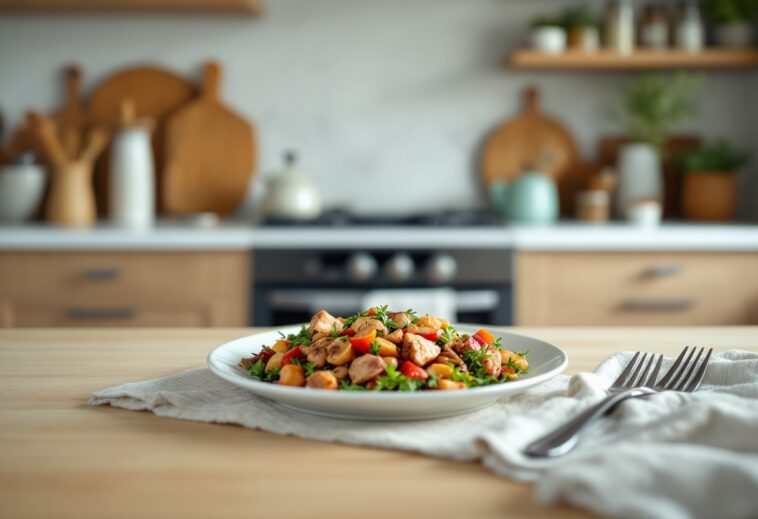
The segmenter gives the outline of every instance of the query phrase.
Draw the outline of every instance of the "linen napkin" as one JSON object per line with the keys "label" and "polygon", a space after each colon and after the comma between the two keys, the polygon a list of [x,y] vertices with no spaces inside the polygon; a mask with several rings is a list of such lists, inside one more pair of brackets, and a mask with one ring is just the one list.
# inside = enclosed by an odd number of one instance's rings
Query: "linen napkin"
{"label": "linen napkin", "polygon": [[567,502],[609,517],[713,518],[746,518],[758,516],[758,354],[733,350],[713,356],[702,389],[694,394],[664,393],[623,403],[611,418],[604,420],[588,431],[571,454],[552,460],[528,459],[519,453],[526,444],[598,401],[632,356],[630,352],[618,353],[604,361],[594,372],[561,377],[511,398],[503,399],[488,409],[462,416],[426,421],[381,423],[330,419],[289,411],[218,378],[205,367],[158,379],[129,383],[93,394],[90,405],[109,405],[135,410],[150,410],[157,415],[204,422],[227,423],[318,440],[414,451],[437,457],[471,461],[478,460],[495,473],[512,479],[535,482],[538,501],[547,504]]}

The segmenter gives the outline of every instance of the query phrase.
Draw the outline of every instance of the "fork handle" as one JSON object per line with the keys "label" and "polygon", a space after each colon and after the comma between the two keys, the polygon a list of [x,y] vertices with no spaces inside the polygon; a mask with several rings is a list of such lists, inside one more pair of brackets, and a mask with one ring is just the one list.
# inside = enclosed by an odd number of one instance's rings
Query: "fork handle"
{"label": "fork handle", "polygon": [[570,451],[576,444],[581,434],[587,426],[606,414],[614,410],[622,401],[632,398],[644,396],[654,393],[652,389],[641,387],[610,395],[555,430],[541,437],[527,445],[522,453],[530,457],[558,457]]}

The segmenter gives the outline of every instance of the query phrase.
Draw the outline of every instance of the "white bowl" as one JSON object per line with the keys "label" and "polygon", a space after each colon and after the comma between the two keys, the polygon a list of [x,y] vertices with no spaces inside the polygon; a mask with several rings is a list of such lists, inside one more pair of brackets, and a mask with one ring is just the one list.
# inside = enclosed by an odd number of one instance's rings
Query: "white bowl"
{"label": "white bowl", "polygon": [[565,52],[567,45],[567,34],[564,28],[558,27],[538,27],[532,29],[530,34],[531,44],[534,49],[545,53],[554,54],[559,54]]}
{"label": "white bowl", "polygon": [[[510,397],[553,378],[564,370],[568,362],[566,354],[557,347],[534,338],[498,331],[494,335],[502,338],[502,344],[513,351],[528,351],[529,373],[515,381],[482,387],[455,391],[379,392],[326,391],[297,387],[290,387],[253,380],[247,371],[238,366],[240,359],[260,351],[264,345],[270,345],[281,337],[277,330],[241,338],[222,345],[211,352],[208,357],[208,366],[214,374],[257,395],[271,400],[286,408],[302,412],[336,418],[384,421],[429,419],[468,413],[490,406],[500,399]],[[479,327],[454,325],[456,329],[466,333],[474,333]],[[290,326],[280,330],[283,334],[297,333],[301,326]]]}
{"label": "white bowl", "polygon": [[0,221],[11,223],[21,222],[30,219],[37,211],[44,193],[46,178],[44,168],[34,165],[19,164],[0,167]]}

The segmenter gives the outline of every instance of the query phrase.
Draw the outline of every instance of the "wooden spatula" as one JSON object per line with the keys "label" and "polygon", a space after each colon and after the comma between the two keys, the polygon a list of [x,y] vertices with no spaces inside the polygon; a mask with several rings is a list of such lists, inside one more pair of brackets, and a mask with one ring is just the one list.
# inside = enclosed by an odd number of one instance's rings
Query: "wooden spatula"
{"label": "wooden spatula", "polygon": [[219,92],[221,68],[218,63],[210,62],[203,68],[203,87],[200,97],[179,110],[169,118],[166,128],[166,163],[163,180],[163,199],[165,211],[173,213],[213,212],[224,215],[234,210],[243,199],[254,170],[255,156],[254,129],[247,121],[220,103]]}

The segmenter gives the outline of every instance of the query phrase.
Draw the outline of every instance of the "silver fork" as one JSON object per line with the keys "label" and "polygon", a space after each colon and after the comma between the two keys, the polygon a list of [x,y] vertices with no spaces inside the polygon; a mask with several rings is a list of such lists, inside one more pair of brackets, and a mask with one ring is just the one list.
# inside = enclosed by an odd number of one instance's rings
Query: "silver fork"
{"label": "silver fork", "polygon": [[664,355],[649,354],[637,352],[625,368],[609,388],[607,397],[562,426],[532,442],[524,448],[523,453],[531,457],[555,457],[565,454],[575,446],[581,434],[587,426],[603,416],[612,412],[622,401],[632,398],[647,396],[658,392],[670,390],[684,392],[693,392],[700,388],[713,349],[709,349],[706,355],[702,359],[705,348],[701,348],[695,357],[696,348],[685,347],[663,377],[657,381]]}

